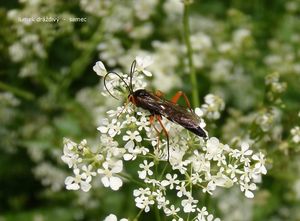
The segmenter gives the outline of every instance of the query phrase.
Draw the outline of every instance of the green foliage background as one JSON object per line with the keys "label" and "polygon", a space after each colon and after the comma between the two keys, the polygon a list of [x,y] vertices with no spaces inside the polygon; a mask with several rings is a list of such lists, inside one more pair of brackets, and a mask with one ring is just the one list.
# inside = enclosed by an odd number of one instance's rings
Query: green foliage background
{"label": "green foliage background", "polygon": [[[160,53],[152,44],[155,39],[165,43],[175,40],[184,46],[182,24],[180,15],[178,20],[169,21],[163,7],[166,1],[158,1],[149,17],[145,21],[133,13],[132,21],[133,27],[142,27],[149,23],[153,25],[153,31],[144,37],[133,37],[129,35],[130,31],[122,26],[119,31],[106,31],[105,25],[115,4],[120,4],[127,10],[134,7],[135,1],[113,1],[109,7],[103,6],[107,14],[98,15],[93,11],[89,11],[82,1],[40,1],[36,4],[25,1],[1,1],[0,6],[0,190],[0,220],[99,220],[111,213],[119,214],[119,218],[136,212],[134,202],[129,200],[132,193],[130,186],[126,186],[120,194],[98,187],[86,194],[66,191],[62,182],[69,172],[60,159],[62,151],[62,137],[70,137],[75,140],[87,139],[97,142],[97,119],[112,105],[100,95],[99,78],[91,69],[98,59],[108,63],[108,67],[127,70],[134,57],[130,58],[128,62],[118,60],[118,56],[123,57],[133,49]],[[265,0],[244,1],[240,0],[220,0],[200,1],[195,0],[191,8],[191,34],[198,32],[197,28],[206,22],[205,18],[214,22],[212,28],[200,30],[206,33],[212,39],[213,45],[205,54],[205,62],[201,68],[196,67],[200,104],[208,92],[219,92],[226,102],[226,108],[220,119],[214,122],[207,122],[211,134],[220,137],[228,143],[236,136],[242,137],[244,133],[250,133],[252,138],[263,138],[256,147],[264,152],[268,159],[268,174],[264,178],[254,200],[246,200],[243,195],[229,192],[222,193],[206,202],[211,211],[230,220],[230,214],[239,210],[242,216],[249,213],[251,217],[231,220],[300,220],[300,195],[299,144],[291,142],[290,129],[299,124],[300,98],[300,2],[296,0],[292,1],[278,0],[269,1]],[[265,77],[274,72],[278,72],[282,81],[287,83],[287,89],[280,97],[282,102],[275,102],[267,98],[267,93],[270,89],[265,85]],[[43,16],[78,17],[87,18],[87,22],[34,23],[28,26],[17,20],[20,17],[28,17],[36,14]],[[223,42],[230,42],[234,31],[241,28],[252,30],[250,35],[239,49],[223,54],[218,51],[218,46]],[[280,128],[280,133],[261,131],[254,122],[256,114],[270,112],[275,109],[280,111],[280,118],[272,124],[271,128]],[[229,71],[234,73],[238,68],[242,68],[242,75],[238,77],[233,74],[228,79],[213,79],[211,73],[214,64],[221,58],[230,60],[233,64]],[[24,37],[33,34],[39,38],[26,45],[24,58],[17,60],[10,51],[13,44],[24,41]],[[111,38],[118,39],[122,48],[122,52],[113,54],[108,60],[104,55],[105,51],[97,49],[99,44],[108,42]],[[177,57],[179,61],[171,71],[181,79],[189,79],[185,74],[186,54],[180,52]],[[184,90],[191,97],[190,82],[184,80],[184,84],[180,87],[173,88],[165,92],[169,98],[176,90]],[[234,208],[226,213],[220,208],[221,202],[230,205],[235,202],[242,208]],[[266,56],[275,55],[279,57],[279,61],[269,64],[265,62]],[[42,165],[46,165],[47,170],[41,175],[35,170]],[[152,214],[146,214],[142,220],[153,220]],[[47,182],[47,175],[52,178]]]}

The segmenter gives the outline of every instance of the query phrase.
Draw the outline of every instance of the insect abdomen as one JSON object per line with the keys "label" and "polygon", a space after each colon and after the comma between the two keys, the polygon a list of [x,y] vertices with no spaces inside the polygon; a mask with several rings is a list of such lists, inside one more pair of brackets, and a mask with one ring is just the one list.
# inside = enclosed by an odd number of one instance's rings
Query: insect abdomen
{"label": "insect abdomen", "polygon": [[187,129],[197,135],[201,137],[206,138],[207,136],[206,132],[199,126],[195,128],[190,128],[184,127]]}

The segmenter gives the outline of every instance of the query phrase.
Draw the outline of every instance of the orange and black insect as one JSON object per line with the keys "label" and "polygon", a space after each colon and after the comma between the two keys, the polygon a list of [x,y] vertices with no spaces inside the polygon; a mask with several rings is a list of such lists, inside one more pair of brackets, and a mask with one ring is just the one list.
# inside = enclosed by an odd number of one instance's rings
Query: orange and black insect
{"label": "orange and black insect", "polygon": [[[168,159],[169,157],[169,136],[167,131],[162,122],[162,116],[173,122],[178,124],[195,134],[201,137],[206,138],[207,134],[200,126],[201,121],[191,108],[190,103],[186,95],[182,91],[178,91],[175,95],[171,100],[167,100],[163,98],[162,92],[158,91],[152,93],[144,89],[139,89],[134,91],[132,82],[133,74],[135,73],[136,61],[133,62],[131,66],[130,77],[130,81],[128,85],[125,80],[120,75],[115,72],[111,72],[107,73],[104,77],[104,86],[108,92],[111,96],[117,99],[114,95],[111,94],[106,85],[106,79],[109,74],[114,74],[118,76],[125,84],[129,93],[128,97],[128,101],[132,103],[137,106],[149,111],[150,113],[150,124],[153,125],[155,119],[158,121],[167,140],[168,150]],[[186,103],[187,107],[180,106],[177,102],[182,95]],[[154,126],[154,128],[158,134],[162,133]]]}

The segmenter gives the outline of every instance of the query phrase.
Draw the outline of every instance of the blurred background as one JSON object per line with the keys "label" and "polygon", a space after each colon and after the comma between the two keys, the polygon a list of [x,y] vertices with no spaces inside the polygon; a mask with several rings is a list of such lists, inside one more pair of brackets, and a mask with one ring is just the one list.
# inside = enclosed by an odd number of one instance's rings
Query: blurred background
{"label": "blurred background", "polygon": [[[76,0],[70,1],[48,0],[1,0],[0,5],[0,184],[0,221],[23,220],[45,221],[52,220],[101,220],[112,212],[125,218],[129,208],[135,212],[134,200],[127,200],[132,194],[129,187],[117,193],[95,185],[89,193],[65,191],[64,179],[72,172],[61,162],[63,136],[78,141],[85,138],[96,144],[99,138],[96,128],[107,110],[116,106],[117,101],[101,96],[101,79],[93,71],[94,62],[102,60],[108,69],[128,72],[132,61],[139,55],[152,56],[154,63],[148,68],[154,75],[150,80],[150,88],[162,90],[169,99],[177,90],[183,90],[191,97],[191,88],[188,75],[186,49],[183,37],[183,2],[178,0],[135,0],[131,1],[103,0]],[[257,141],[255,147],[267,155],[268,174],[264,176],[254,199],[246,199],[238,189],[220,190],[209,202],[209,208],[223,220],[234,221],[279,221],[283,220],[294,221],[300,220],[300,128],[300,4],[300,0],[254,0],[250,1],[234,0],[195,0],[190,11],[191,42],[201,104],[208,93],[214,93],[224,100],[226,106],[218,119],[207,119],[209,135],[219,137],[226,144],[238,139],[251,139]],[[149,214],[149,220],[155,219]]]}

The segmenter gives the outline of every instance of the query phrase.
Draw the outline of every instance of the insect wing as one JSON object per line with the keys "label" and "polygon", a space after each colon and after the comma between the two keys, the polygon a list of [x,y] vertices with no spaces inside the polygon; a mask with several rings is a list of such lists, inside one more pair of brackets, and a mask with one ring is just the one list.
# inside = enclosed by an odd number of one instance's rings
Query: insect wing
{"label": "insect wing", "polygon": [[201,137],[206,137],[207,135],[206,133],[200,126],[201,121],[198,116],[194,113],[189,111],[185,108],[179,105],[177,105],[169,101],[165,100],[160,100],[162,101],[157,102],[157,106],[159,106],[160,110],[160,114],[162,115],[171,121],[176,123],[189,130],[197,135]]}

